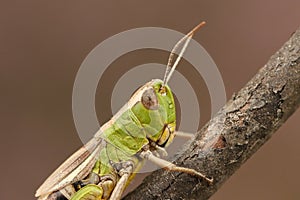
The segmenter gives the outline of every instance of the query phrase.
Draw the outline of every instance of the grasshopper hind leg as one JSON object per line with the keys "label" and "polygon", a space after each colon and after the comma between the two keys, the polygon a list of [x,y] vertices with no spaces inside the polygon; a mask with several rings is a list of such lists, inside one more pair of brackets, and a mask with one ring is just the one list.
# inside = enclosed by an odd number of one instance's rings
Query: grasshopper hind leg
{"label": "grasshopper hind leg", "polygon": [[65,197],[60,191],[55,191],[57,192],[54,192],[48,196],[44,198],[45,197],[41,197],[37,200],[67,200],[69,199]]}
{"label": "grasshopper hind leg", "polygon": [[90,184],[85,186],[78,191],[76,192],[74,196],[72,196],[70,200],[101,200],[103,195],[103,191],[102,187],[92,184]]}
{"label": "grasshopper hind leg", "polygon": [[[104,176],[101,181],[91,182],[90,182],[79,189],[70,199],[71,200],[104,200],[109,199],[109,197],[115,186],[115,181],[112,177],[108,176]],[[93,180],[95,178],[92,176],[90,176],[89,180]]]}

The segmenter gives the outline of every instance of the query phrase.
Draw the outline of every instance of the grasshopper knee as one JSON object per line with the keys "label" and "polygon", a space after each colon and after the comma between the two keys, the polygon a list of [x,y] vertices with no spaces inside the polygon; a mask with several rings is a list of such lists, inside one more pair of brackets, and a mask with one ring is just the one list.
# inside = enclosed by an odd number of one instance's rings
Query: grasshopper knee
{"label": "grasshopper knee", "polygon": [[101,200],[103,195],[103,188],[97,185],[91,184],[89,185],[87,185],[82,188],[73,195],[70,200]]}
{"label": "grasshopper knee", "polygon": [[111,180],[106,180],[105,182],[101,183],[101,186],[103,190],[103,194],[102,199],[108,199],[115,186],[115,183]]}

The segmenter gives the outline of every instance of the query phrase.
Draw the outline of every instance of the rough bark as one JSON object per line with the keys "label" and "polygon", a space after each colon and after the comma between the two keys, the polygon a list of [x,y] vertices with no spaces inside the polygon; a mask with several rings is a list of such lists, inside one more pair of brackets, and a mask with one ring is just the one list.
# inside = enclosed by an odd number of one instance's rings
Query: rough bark
{"label": "rough bark", "polygon": [[272,56],[268,62],[238,93],[234,95],[220,111],[197,133],[196,137],[176,158],[174,162],[178,165],[193,168],[209,176],[215,178],[213,184],[209,185],[204,181],[192,176],[182,173],[171,173],[164,170],[159,170],[148,176],[136,190],[128,194],[124,199],[128,200],[141,199],[208,199],[248,158],[256,152],[289,117],[298,108],[300,101],[300,27],[285,44]]}

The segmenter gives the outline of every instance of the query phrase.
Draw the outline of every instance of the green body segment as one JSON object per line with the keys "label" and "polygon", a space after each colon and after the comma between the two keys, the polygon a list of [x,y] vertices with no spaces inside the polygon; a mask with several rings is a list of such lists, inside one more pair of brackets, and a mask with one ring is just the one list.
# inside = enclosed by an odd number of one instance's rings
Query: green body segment
{"label": "green body segment", "polygon": [[[101,135],[101,137],[105,143],[104,148],[100,151],[99,158],[92,171],[102,177],[112,177],[112,180],[115,180],[114,184],[110,186],[112,188],[105,188],[102,186],[97,186],[90,184],[78,190],[70,200],[88,200],[91,195],[95,196],[100,195],[99,199],[106,199],[110,194],[116,182],[118,181],[119,177],[114,166],[114,164],[130,161],[134,163],[134,171],[139,170],[142,162],[137,154],[143,147],[151,142],[157,142],[162,136],[167,126],[172,124],[175,130],[175,123],[176,117],[174,99],[171,91],[168,86],[164,86],[166,91],[162,95],[160,91],[162,84],[162,80],[152,80],[149,84],[154,91],[156,96],[158,105],[157,109],[149,109],[143,105],[142,101],[136,101],[132,107],[129,107],[120,114],[110,126],[105,129]],[[169,144],[173,138],[168,136],[166,140],[165,144]],[[130,180],[134,177],[134,172],[130,179]]]}

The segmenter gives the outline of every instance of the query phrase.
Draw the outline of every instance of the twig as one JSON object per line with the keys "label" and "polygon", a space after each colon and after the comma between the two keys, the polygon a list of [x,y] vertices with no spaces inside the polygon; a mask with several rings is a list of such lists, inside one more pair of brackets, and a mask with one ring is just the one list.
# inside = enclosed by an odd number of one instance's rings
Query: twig
{"label": "twig", "polygon": [[180,173],[171,173],[163,170],[159,170],[148,176],[138,188],[123,198],[127,200],[144,199],[207,199],[220,188],[223,183],[249,158],[256,152],[289,117],[298,107],[300,103],[300,27],[283,46],[280,50],[273,55],[265,66],[235,95],[227,103],[215,116],[212,120],[205,125],[198,133],[192,143],[181,152],[174,162],[178,165],[193,168],[209,176],[214,178],[214,183],[210,186],[204,181],[186,174]]}

